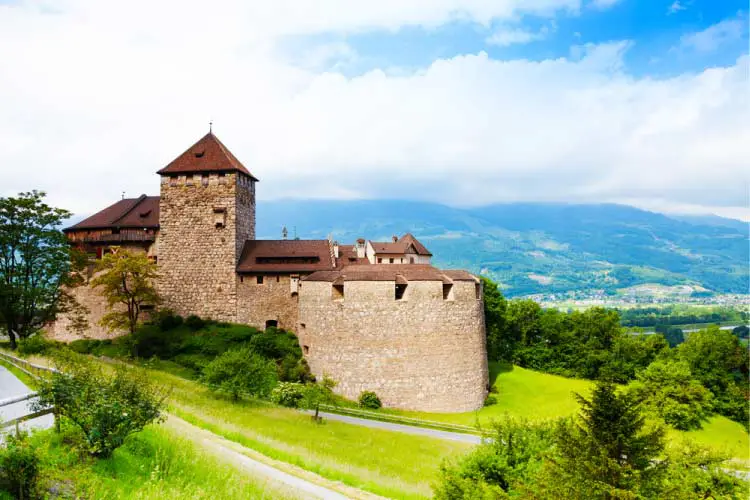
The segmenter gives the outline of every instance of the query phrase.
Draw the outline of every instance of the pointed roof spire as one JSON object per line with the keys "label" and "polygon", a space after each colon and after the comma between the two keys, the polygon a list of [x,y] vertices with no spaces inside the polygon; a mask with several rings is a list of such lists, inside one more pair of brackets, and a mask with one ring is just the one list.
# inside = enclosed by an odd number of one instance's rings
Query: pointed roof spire
{"label": "pointed roof spire", "polygon": [[212,132],[212,123],[210,123],[210,132],[198,141],[165,167],[158,171],[159,175],[217,172],[239,172],[245,174],[255,181],[258,181]]}

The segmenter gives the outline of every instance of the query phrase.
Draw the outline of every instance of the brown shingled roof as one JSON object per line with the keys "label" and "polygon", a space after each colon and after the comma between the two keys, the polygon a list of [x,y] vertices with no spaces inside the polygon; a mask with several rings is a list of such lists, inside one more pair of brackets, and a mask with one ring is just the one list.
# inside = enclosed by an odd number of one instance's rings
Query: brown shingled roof
{"label": "brown shingled roof", "polygon": [[210,172],[229,172],[238,171],[249,176],[254,180],[258,181],[213,133],[211,131],[165,167],[158,171],[159,175],[172,174],[180,174]]}
{"label": "brown shingled roof", "polygon": [[311,272],[334,269],[335,265],[330,245],[327,240],[246,240],[237,269],[238,273],[277,273],[300,272]]}
{"label": "brown shingled roof", "polygon": [[93,229],[120,228],[159,228],[159,196],[148,196],[144,194],[137,198],[123,199],[76,224],[63,230],[66,232]]}
{"label": "brown shingled roof", "polygon": [[401,237],[398,241],[407,245],[412,244],[419,255],[432,256],[429,250],[410,233],[406,233],[405,235]]}
{"label": "brown shingled roof", "polygon": [[410,281],[441,281],[449,283],[453,281],[467,281],[478,282],[477,278],[464,270],[441,270],[430,265],[410,264],[372,264],[368,265],[351,265],[339,270],[325,271],[318,271],[304,278],[305,281],[318,281],[333,282],[338,280],[349,281],[393,281],[397,282]]}
{"label": "brown shingled roof", "polygon": [[377,242],[369,241],[376,254],[404,254],[410,245],[412,245],[418,255],[432,256],[428,249],[410,233],[407,233],[396,241],[392,242]]}

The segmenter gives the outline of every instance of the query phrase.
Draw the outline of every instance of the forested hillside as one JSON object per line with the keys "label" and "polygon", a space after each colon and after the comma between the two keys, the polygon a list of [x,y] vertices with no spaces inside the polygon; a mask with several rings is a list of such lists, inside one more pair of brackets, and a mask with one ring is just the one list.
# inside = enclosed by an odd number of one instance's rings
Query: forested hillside
{"label": "forested hillside", "polygon": [[284,200],[258,203],[258,238],[281,238],[281,226],[286,226],[291,234],[303,238],[325,238],[329,234],[339,241],[351,242],[358,237],[386,240],[392,235],[412,231],[435,255],[435,265],[464,268],[481,273],[501,283],[507,296],[574,290],[603,289],[610,291],[646,283],[669,285],[689,284],[716,292],[745,293],[750,285],[747,268],[749,255],[747,225],[739,221],[710,217],[675,218],[622,205],[579,205],[526,203],[504,204],[468,209],[459,209],[437,204],[389,200],[343,201]]}

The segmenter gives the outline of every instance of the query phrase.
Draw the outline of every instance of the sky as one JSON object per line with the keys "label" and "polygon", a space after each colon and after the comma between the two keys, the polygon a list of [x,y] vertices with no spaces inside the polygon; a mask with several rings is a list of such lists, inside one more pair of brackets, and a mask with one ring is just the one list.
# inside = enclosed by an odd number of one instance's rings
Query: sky
{"label": "sky", "polygon": [[257,191],[261,199],[300,198],[425,200],[460,206],[527,201],[585,203],[615,202],[668,213],[711,213],[750,221],[750,112],[747,0],[681,0],[219,0],[195,2],[191,0],[0,0],[0,197],[34,189],[46,191],[50,202],[82,215],[98,211],[124,195],[159,194],[156,172],[209,131],[207,124],[260,181]]}

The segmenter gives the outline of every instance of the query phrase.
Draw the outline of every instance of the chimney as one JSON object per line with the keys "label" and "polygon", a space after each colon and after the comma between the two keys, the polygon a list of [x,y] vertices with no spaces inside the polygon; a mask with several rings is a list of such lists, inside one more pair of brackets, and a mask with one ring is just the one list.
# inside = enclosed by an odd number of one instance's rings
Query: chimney
{"label": "chimney", "polygon": [[365,258],[365,239],[361,238],[357,240],[356,250],[357,256],[357,257],[361,259],[361,258]]}
{"label": "chimney", "polygon": [[334,241],[333,244],[334,257],[337,259],[340,257],[339,247],[339,243],[336,241]]}
{"label": "chimney", "polygon": [[394,235],[392,236],[392,240],[394,243],[398,242],[398,236]]}

